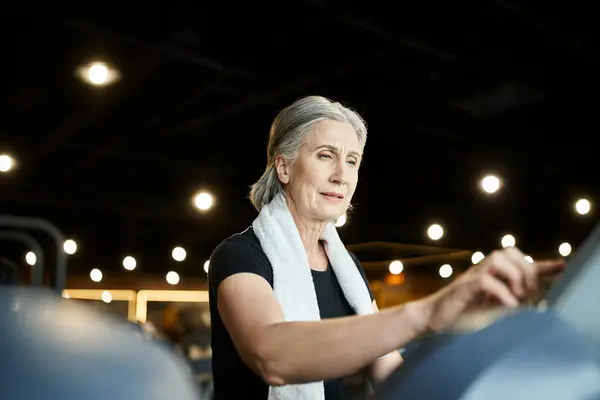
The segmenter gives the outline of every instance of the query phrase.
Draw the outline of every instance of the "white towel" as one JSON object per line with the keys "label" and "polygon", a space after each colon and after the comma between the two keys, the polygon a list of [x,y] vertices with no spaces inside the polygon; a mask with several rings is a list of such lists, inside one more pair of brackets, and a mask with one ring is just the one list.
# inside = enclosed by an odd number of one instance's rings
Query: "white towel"
{"label": "white towel", "polygon": [[[268,205],[264,206],[253,224],[253,229],[272,266],[274,292],[282,307],[286,321],[320,321],[320,313],[307,255],[298,230],[287,205],[287,200],[283,194],[278,194]],[[342,242],[334,225],[329,223],[325,228],[322,238],[327,255],[342,290],[349,304],[357,314],[369,314],[373,312],[370,296],[366,285],[355,263]],[[268,400],[324,400],[324,390],[323,381],[314,383],[278,386],[270,386]]]}

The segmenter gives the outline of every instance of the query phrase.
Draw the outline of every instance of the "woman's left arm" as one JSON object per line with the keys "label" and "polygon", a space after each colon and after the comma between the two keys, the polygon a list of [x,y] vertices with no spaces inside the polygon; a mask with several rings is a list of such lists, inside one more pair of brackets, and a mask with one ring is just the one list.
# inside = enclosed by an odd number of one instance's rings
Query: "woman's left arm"
{"label": "woman's left arm", "polygon": [[[402,357],[398,351],[393,351],[387,355],[380,358],[372,363],[369,369],[370,371],[370,377],[372,381],[375,386],[379,385],[382,382],[394,371],[401,365],[403,361]],[[374,299],[372,303],[374,312],[379,312],[378,305]]]}

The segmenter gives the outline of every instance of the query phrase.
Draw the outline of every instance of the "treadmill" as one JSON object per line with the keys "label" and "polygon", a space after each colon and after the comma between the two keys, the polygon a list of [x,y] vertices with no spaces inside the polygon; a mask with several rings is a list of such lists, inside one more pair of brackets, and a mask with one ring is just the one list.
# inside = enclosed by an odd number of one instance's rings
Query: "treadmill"
{"label": "treadmill", "polygon": [[598,224],[577,252],[570,258],[566,269],[538,306],[500,312],[492,311],[477,315],[445,332],[424,338],[409,346],[403,354],[405,361],[374,393],[373,398],[377,400],[407,399],[426,400],[526,400],[585,400],[600,399],[600,289],[600,224]]}
{"label": "treadmill", "polygon": [[[32,272],[32,286],[16,286],[14,268],[15,264],[0,257],[0,272],[4,272],[5,278],[0,286],[0,400],[162,400],[166,399],[195,400],[200,399],[197,383],[186,360],[156,341],[146,339],[131,322],[95,310],[86,305],[62,298],[66,274],[66,258],[62,248],[64,238],[61,231],[50,222],[36,218],[8,216],[0,215],[0,240],[14,241],[35,252],[38,260]],[[52,288],[43,287],[43,248],[29,231],[43,231],[53,239],[56,264]]]}

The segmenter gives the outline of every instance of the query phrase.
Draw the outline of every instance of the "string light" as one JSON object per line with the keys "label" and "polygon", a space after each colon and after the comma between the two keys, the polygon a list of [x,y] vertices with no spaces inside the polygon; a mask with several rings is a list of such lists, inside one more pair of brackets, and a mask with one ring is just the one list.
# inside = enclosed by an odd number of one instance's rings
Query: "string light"
{"label": "string light", "polygon": [[433,240],[438,240],[444,235],[444,231],[441,225],[438,224],[434,224],[430,226],[429,227],[427,231],[428,237]]}
{"label": "string light", "polygon": [[[502,186],[499,178],[490,175],[485,177],[481,181],[481,188],[488,193],[494,193]],[[201,192],[195,198],[195,204],[199,210],[208,210],[213,206],[214,198],[209,193]],[[440,240],[444,235],[444,228],[438,224],[431,224],[427,230],[427,235],[432,240]],[[591,207],[591,203],[588,199],[582,198],[575,202],[574,207],[577,213],[581,215],[589,214]],[[72,238],[64,241],[63,248],[66,254],[72,255],[78,251],[78,245]],[[172,251],[172,258],[179,262],[184,261],[188,255],[183,247],[175,247]],[[389,272],[394,275],[400,274],[405,270],[402,262],[394,259],[389,266]],[[504,248],[516,246],[516,238],[511,234],[507,234],[502,237],[500,245]],[[123,259],[123,267],[128,270],[136,269],[137,263],[134,257],[128,256]],[[557,248],[560,255],[565,257],[571,254],[572,248],[568,242],[564,242]],[[172,285],[177,285],[180,279],[179,274],[174,271],[169,271],[166,276],[167,282]],[[454,272],[450,264],[443,264],[439,270],[440,277],[449,277]],[[104,278],[101,270],[94,268],[90,273],[90,279],[95,282],[99,282]],[[470,260],[473,265],[480,263],[486,256],[480,251],[476,251],[471,256]],[[27,264],[34,266],[37,260],[35,254],[30,251],[25,256]],[[345,213],[336,222],[337,227],[343,226],[346,221]],[[203,268],[207,274],[210,266],[210,260],[205,260]],[[530,263],[535,262],[531,256],[525,254],[524,258]],[[111,294],[107,292],[107,297]]]}

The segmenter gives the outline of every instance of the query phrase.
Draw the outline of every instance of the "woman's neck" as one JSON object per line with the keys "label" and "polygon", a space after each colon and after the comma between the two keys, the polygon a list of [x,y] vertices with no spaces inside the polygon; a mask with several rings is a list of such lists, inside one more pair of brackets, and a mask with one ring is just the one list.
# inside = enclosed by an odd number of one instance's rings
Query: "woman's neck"
{"label": "woman's neck", "polygon": [[322,250],[320,240],[326,224],[324,223],[317,223],[300,218],[293,217],[295,222],[305,249],[310,260],[315,256],[320,255]]}
{"label": "woman's neck", "polygon": [[321,221],[314,221],[299,214],[292,200],[288,200],[288,207],[293,218],[308,257],[309,261],[320,257],[323,251],[320,240],[327,224],[327,222]]}

